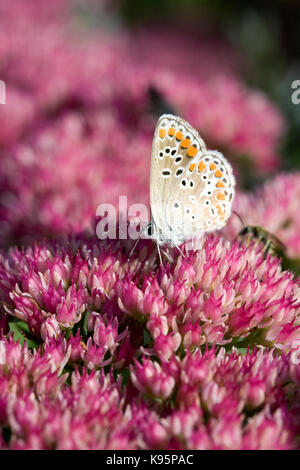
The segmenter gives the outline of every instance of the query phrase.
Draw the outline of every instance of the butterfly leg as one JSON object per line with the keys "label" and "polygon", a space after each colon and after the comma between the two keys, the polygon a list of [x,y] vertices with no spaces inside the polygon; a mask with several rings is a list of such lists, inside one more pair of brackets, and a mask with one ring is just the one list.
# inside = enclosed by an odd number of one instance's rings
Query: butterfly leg
{"label": "butterfly leg", "polygon": [[179,251],[183,258],[185,258],[186,257],[182,251],[179,246],[174,243],[173,243],[176,249]]}
{"label": "butterfly leg", "polygon": [[157,248],[159,256],[160,261],[160,265],[163,265],[161,254],[161,253],[158,242],[155,244],[157,244]]}
{"label": "butterfly leg", "polygon": [[170,263],[173,263],[174,260],[173,259],[165,250],[161,249],[161,251],[166,257]]}

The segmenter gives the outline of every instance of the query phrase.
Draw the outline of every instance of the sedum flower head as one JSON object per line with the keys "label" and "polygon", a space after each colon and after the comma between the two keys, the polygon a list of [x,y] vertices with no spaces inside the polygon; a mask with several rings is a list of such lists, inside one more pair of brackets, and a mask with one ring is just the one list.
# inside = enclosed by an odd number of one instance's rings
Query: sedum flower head
{"label": "sedum flower head", "polygon": [[[0,272],[0,288],[3,293],[3,311],[11,318],[17,319],[28,324],[31,334],[39,341],[57,337],[67,331],[75,331],[83,326],[88,341],[86,354],[90,355],[90,348],[102,356],[117,358],[124,341],[132,335],[131,326],[135,324],[135,334],[130,341],[136,351],[143,347],[163,360],[169,360],[181,347],[191,351],[205,345],[221,345],[245,347],[259,344],[288,352],[296,348],[299,340],[299,285],[290,271],[282,271],[279,259],[271,256],[265,257],[260,246],[250,246],[227,242],[219,236],[209,236],[203,239],[202,248],[197,251],[187,251],[184,257],[173,249],[174,261],[158,267],[156,248],[152,242],[143,242],[145,247],[153,251],[152,262],[148,265],[143,262],[143,249],[129,260],[118,244],[83,239],[77,242],[41,244],[25,250],[11,249],[1,257]],[[145,330],[150,339],[145,344]]]}

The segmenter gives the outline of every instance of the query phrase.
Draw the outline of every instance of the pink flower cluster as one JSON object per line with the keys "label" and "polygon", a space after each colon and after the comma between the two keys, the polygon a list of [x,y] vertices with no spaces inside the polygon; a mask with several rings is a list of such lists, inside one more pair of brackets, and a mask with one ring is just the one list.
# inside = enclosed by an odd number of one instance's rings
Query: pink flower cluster
{"label": "pink flower cluster", "polygon": [[115,203],[119,194],[126,194],[130,202],[148,202],[151,145],[156,118],[148,91],[153,87],[176,113],[186,119],[202,133],[209,145],[224,149],[231,155],[247,154],[255,168],[269,172],[278,167],[277,143],[283,132],[283,119],[275,107],[262,95],[245,87],[240,79],[233,51],[219,41],[158,30],[131,33],[120,28],[112,35],[100,29],[94,33],[70,24],[70,2],[56,2],[53,6],[44,1],[34,2],[3,0],[2,4],[5,14],[1,15],[0,42],[1,79],[7,83],[7,105],[0,107],[0,145],[1,149],[0,196],[1,244],[28,243],[37,238],[61,235],[89,229],[99,203]]}
{"label": "pink flower cluster", "polygon": [[[144,136],[139,136],[134,140],[128,136],[128,130],[115,123],[109,114],[105,116],[97,113],[91,113],[86,120],[77,112],[68,112],[54,122],[46,124],[27,140],[15,145],[13,150],[2,157],[3,170],[0,174],[0,183],[2,190],[0,209],[1,225],[0,233],[3,240],[13,243],[17,241],[27,243],[37,236],[51,237],[61,235],[69,231],[78,232],[90,226],[98,205],[102,202],[113,204],[117,207],[119,194],[127,194],[128,203],[148,201],[148,176],[150,163],[139,157],[146,152],[148,143]],[[111,137],[111,142],[102,139],[101,133]],[[119,150],[123,148],[127,148],[124,154]],[[89,121],[90,129],[85,129]],[[132,164],[136,168],[133,175]]]}
{"label": "pink flower cluster", "polygon": [[71,376],[71,385],[67,386],[65,382],[69,374],[61,372],[70,359],[70,347],[66,348],[66,342],[46,341],[43,352],[40,350],[32,354],[26,347],[22,348],[10,340],[1,340],[0,344],[1,352],[1,364],[5,363],[0,372],[1,410],[1,426],[9,427],[11,431],[10,441],[8,447],[2,436],[1,448],[26,449],[91,449],[95,448],[108,449],[125,449],[133,447],[134,442],[130,443],[130,435],[126,429],[127,419],[124,413],[125,397],[122,393],[120,381],[115,382],[108,376],[99,371],[88,374],[85,370],[81,375],[78,371],[74,371]]}
{"label": "pink flower cluster", "polygon": [[[128,262],[126,251],[122,253],[118,244],[109,245],[98,242],[79,240],[74,244],[46,244],[23,250],[11,249],[0,260],[0,288],[5,310],[9,314],[27,323],[33,336],[37,338],[57,337],[67,329],[72,329],[86,318],[86,328],[92,337],[82,349],[79,337],[72,340],[79,357],[91,367],[100,365],[109,354],[110,360],[117,363],[126,357],[126,338],[130,339],[132,322],[136,322],[135,343],[136,351],[143,345],[143,325],[152,338],[152,346],[146,348],[148,354],[154,354],[162,360],[168,360],[182,347],[191,351],[202,345],[254,346],[260,344],[288,352],[297,348],[300,338],[299,319],[300,315],[299,284],[290,272],[281,270],[280,262],[275,256],[265,258],[260,248],[242,246],[237,243],[232,244],[215,235],[205,238],[201,250],[187,252],[184,258],[173,250],[173,264],[156,268],[157,254],[155,245],[151,247],[147,244]],[[96,364],[92,364],[91,356],[97,357]]]}
{"label": "pink flower cluster", "polygon": [[47,340],[42,349],[32,352],[7,338],[0,340],[0,367],[0,425],[3,430],[0,448],[27,449],[237,449],[297,449],[299,426],[299,387],[300,369],[290,356],[277,357],[271,352],[260,350],[241,356],[234,350],[229,354],[223,350],[189,353],[182,359],[174,356],[171,361],[159,363],[143,357],[139,361],[135,360],[130,367],[131,386],[122,385],[122,376],[116,381],[103,371],[72,370],[68,373],[62,371],[67,363],[71,368],[72,360],[70,350],[65,341]]}
{"label": "pink flower cluster", "polygon": [[160,266],[156,246],[150,241],[143,241],[129,261],[127,257],[130,247],[128,242],[105,242],[84,238],[36,244],[25,249],[11,248],[1,255],[0,266],[1,329],[0,352],[0,411],[1,447],[19,449],[293,449],[299,446],[299,384],[300,376],[299,283],[289,271],[282,271],[279,258],[264,255],[260,245],[246,246],[224,240],[220,235],[206,237],[200,250],[186,252],[184,257],[174,250],[168,252],[174,261]]}
{"label": "pink flower cluster", "polygon": [[[258,243],[243,244],[233,240],[240,229],[238,219],[233,216],[223,233],[206,236],[197,252],[182,246],[183,254],[171,247],[161,266],[155,244],[143,239],[129,260],[131,241],[100,241],[84,232],[93,225],[97,207],[101,202],[117,204],[119,195],[127,195],[129,202],[148,203],[151,144],[158,110],[163,104],[153,101],[153,90],[166,105],[197,128],[210,145],[226,150],[237,162],[246,154],[257,171],[270,172],[279,166],[277,145],[285,127],[282,117],[264,95],[247,88],[239,77],[236,55],[219,40],[161,30],[127,31],[119,27],[112,34],[103,30],[87,31],[71,14],[74,1],[2,0],[0,7],[0,69],[7,88],[7,105],[0,106],[0,244],[8,249],[0,253],[0,449],[299,449],[300,419],[299,411],[300,357],[300,284],[291,271],[284,270],[279,258],[266,254]],[[254,195],[238,193],[234,207],[247,223],[260,224],[283,240],[291,257],[299,257],[298,174],[277,176]],[[96,2],[104,15],[106,2]]]}

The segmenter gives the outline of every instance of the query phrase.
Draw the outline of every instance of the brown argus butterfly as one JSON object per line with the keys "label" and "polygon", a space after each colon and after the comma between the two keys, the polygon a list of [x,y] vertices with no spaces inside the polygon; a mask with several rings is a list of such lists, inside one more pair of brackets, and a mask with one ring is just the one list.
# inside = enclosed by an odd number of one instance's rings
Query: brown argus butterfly
{"label": "brown argus butterfly", "polygon": [[231,166],[220,152],[207,150],[206,145],[195,129],[181,118],[170,114],[165,114],[160,117],[157,123],[153,141],[151,161],[150,189],[151,221],[152,237],[160,245],[170,243],[178,247],[181,243],[201,234],[219,229],[225,225],[231,214],[232,203],[234,195],[235,179],[233,175]]}

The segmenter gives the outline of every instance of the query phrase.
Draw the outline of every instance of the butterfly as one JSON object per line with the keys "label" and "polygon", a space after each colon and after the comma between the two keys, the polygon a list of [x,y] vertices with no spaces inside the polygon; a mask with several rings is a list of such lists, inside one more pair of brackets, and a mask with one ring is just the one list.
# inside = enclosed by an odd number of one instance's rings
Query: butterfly
{"label": "butterfly", "polygon": [[179,248],[180,244],[198,235],[220,229],[225,225],[231,214],[231,209],[235,191],[235,179],[230,165],[221,152],[208,150],[203,140],[195,129],[183,119],[171,114],[164,114],[159,119],[156,126],[152,147],[150,181],[150,193],[151,221],[148,227],[151,231],[151,237],[156,241],[158,248],[168,243]]}

